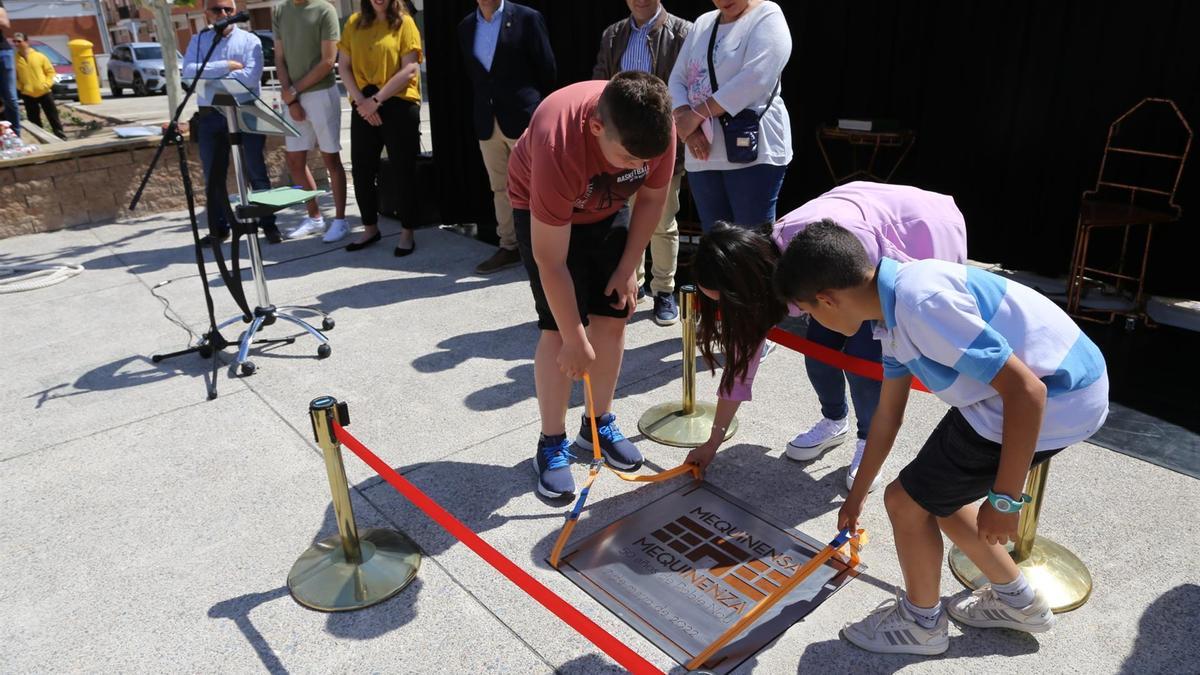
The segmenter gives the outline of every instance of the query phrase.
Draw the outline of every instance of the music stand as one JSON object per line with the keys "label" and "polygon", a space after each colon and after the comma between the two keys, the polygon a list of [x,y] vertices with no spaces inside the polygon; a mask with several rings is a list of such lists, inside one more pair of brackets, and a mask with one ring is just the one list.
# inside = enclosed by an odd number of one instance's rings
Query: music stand
{"label": "music stand", "polygon": [[[226,120],[232,160],[240,202],[234,210],[234,221],[247,233],[247,244],[257,301],[249,327],[240,338],[236,365],[241,375],[252,375],[256,370],[255,364],[248,359],[250,347],[260,329],[273,324],[279,319],[295,324],[319,341],[317,356],[323,359],[331,354],[332,348],[328,337],[303,319],[286,310],[302,310],[322,316],[322,330],[331,330],[335,324],[333,318],[323,311],[308,307],[286,306],[275,307],[270,301],[259,244],[257,220],[285,208],[302,203],[322,193],[289,188],[252,193],[245,174],[242,141],[242,133],[297,137],[300,133],[240,81],[229,78],[200,80],[200,86],[211,100],[211,105],[221,110]],[[222,328],[245,320],[245,315],[239,314],[217,325]],[[291,342],[293,338],[281,340],[259,340],[258,343]],[[209,209],[221,206],[209,204]]]}

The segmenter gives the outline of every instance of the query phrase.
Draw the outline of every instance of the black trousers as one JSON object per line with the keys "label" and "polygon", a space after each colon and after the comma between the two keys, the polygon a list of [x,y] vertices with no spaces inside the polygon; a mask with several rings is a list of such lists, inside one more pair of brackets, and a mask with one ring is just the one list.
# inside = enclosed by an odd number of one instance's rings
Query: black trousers
{"label": "black trousers", "polygon": [[[401,219],[404,228],[413,228],[417,222],[417,197],[415,187],[415,169],[419,148],[420,130],[420,105],[397,97],[391,97],[377,109],[383,125],[376,127],[371,125],[358,114],[356,110],[352,112],[351,131],[351,151],[352,175],[356,199],[364,225],[378,225],[379,188],[400,193]],[[396,178],[396,185],[377,185],[380,169],[381,152],[385,147]],[[374,94],[373,87],[369,86],[362,91],[367,96]]]}
{"label": "black trousers", "polygon": [[26,115],[31,122],[39,127],[43,126],[41,112],[44,111],[51,127],[51,131],[60,138],[66,138],[58,113],[55,101],[51,92],[39,97],[21,95],[24,104]]}

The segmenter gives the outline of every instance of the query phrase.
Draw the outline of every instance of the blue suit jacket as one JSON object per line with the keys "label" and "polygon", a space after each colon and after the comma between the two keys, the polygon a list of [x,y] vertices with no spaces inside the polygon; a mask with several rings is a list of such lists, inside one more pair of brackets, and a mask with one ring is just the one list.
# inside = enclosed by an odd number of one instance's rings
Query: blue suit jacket
{"label": "blue suit jacket", "polygon": [[458,26],[460,45],[474,91],[473,114],[476,133],[480,141],[492,137],[494,116],[504,136],[517,139],[528,125],[533,112],[544,96],[554,89],[556,77],[556,64],[543,17],[535,10],[506,0],[497,44],[491,70],[486,71],[473,53],[476,27],[476,11],[471,12]]}

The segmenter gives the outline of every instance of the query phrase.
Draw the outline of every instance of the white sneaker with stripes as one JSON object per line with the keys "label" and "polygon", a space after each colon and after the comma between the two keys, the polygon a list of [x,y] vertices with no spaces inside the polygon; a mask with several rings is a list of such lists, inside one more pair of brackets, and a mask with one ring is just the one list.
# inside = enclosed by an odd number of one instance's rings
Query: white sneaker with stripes
{"label": "white sneaker with stripes", "polygon": [[1014,608],[1001,600],[989,584],[982,587],[971,594],[948,604],[947,611],[958,622],[970,626],[984,628],[1005,628],[1032,633],[1043,632],[1050,629],[1055,623],[1055,617],[1047,601],[1042,594],[1036,592],[1033,602],[1028,606],[1020,609]]}
{"label": "white sneaker with stripes", "polygon": [[934,627],[929,629],[923,628],[903,607],[898,593],[895,598],[882,602],[872,613],[862,620],[844,627],[841,633],[849,642],[865,650],[878,653],[901,653],[923,655],[935,655],[944,653],[949,647],[947,615],[943,612]]}

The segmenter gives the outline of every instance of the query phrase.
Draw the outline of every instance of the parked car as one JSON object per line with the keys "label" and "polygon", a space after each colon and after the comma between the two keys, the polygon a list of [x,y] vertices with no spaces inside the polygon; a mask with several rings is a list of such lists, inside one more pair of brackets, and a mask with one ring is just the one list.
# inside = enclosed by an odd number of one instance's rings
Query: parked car
{"label": "parked car", "polygon": [[[165,93],[166,85],[166,75],[161,44],[151,42],[134,42],[114,46],[107,67],[107,80],[113,96],[122,96],[124,88],[129,88],[137,95],[144,95],[152,92]],[[178,56],[178,62],[182,64],[182,56]]]}
{"label": "parked car", "polygon": [[56,73],[52,90],[53,97],[75,97],[77,90],[77,85],[72,65],[69,59],[48,44],[32,39],[29,44],[34,49],[48,58]]}

